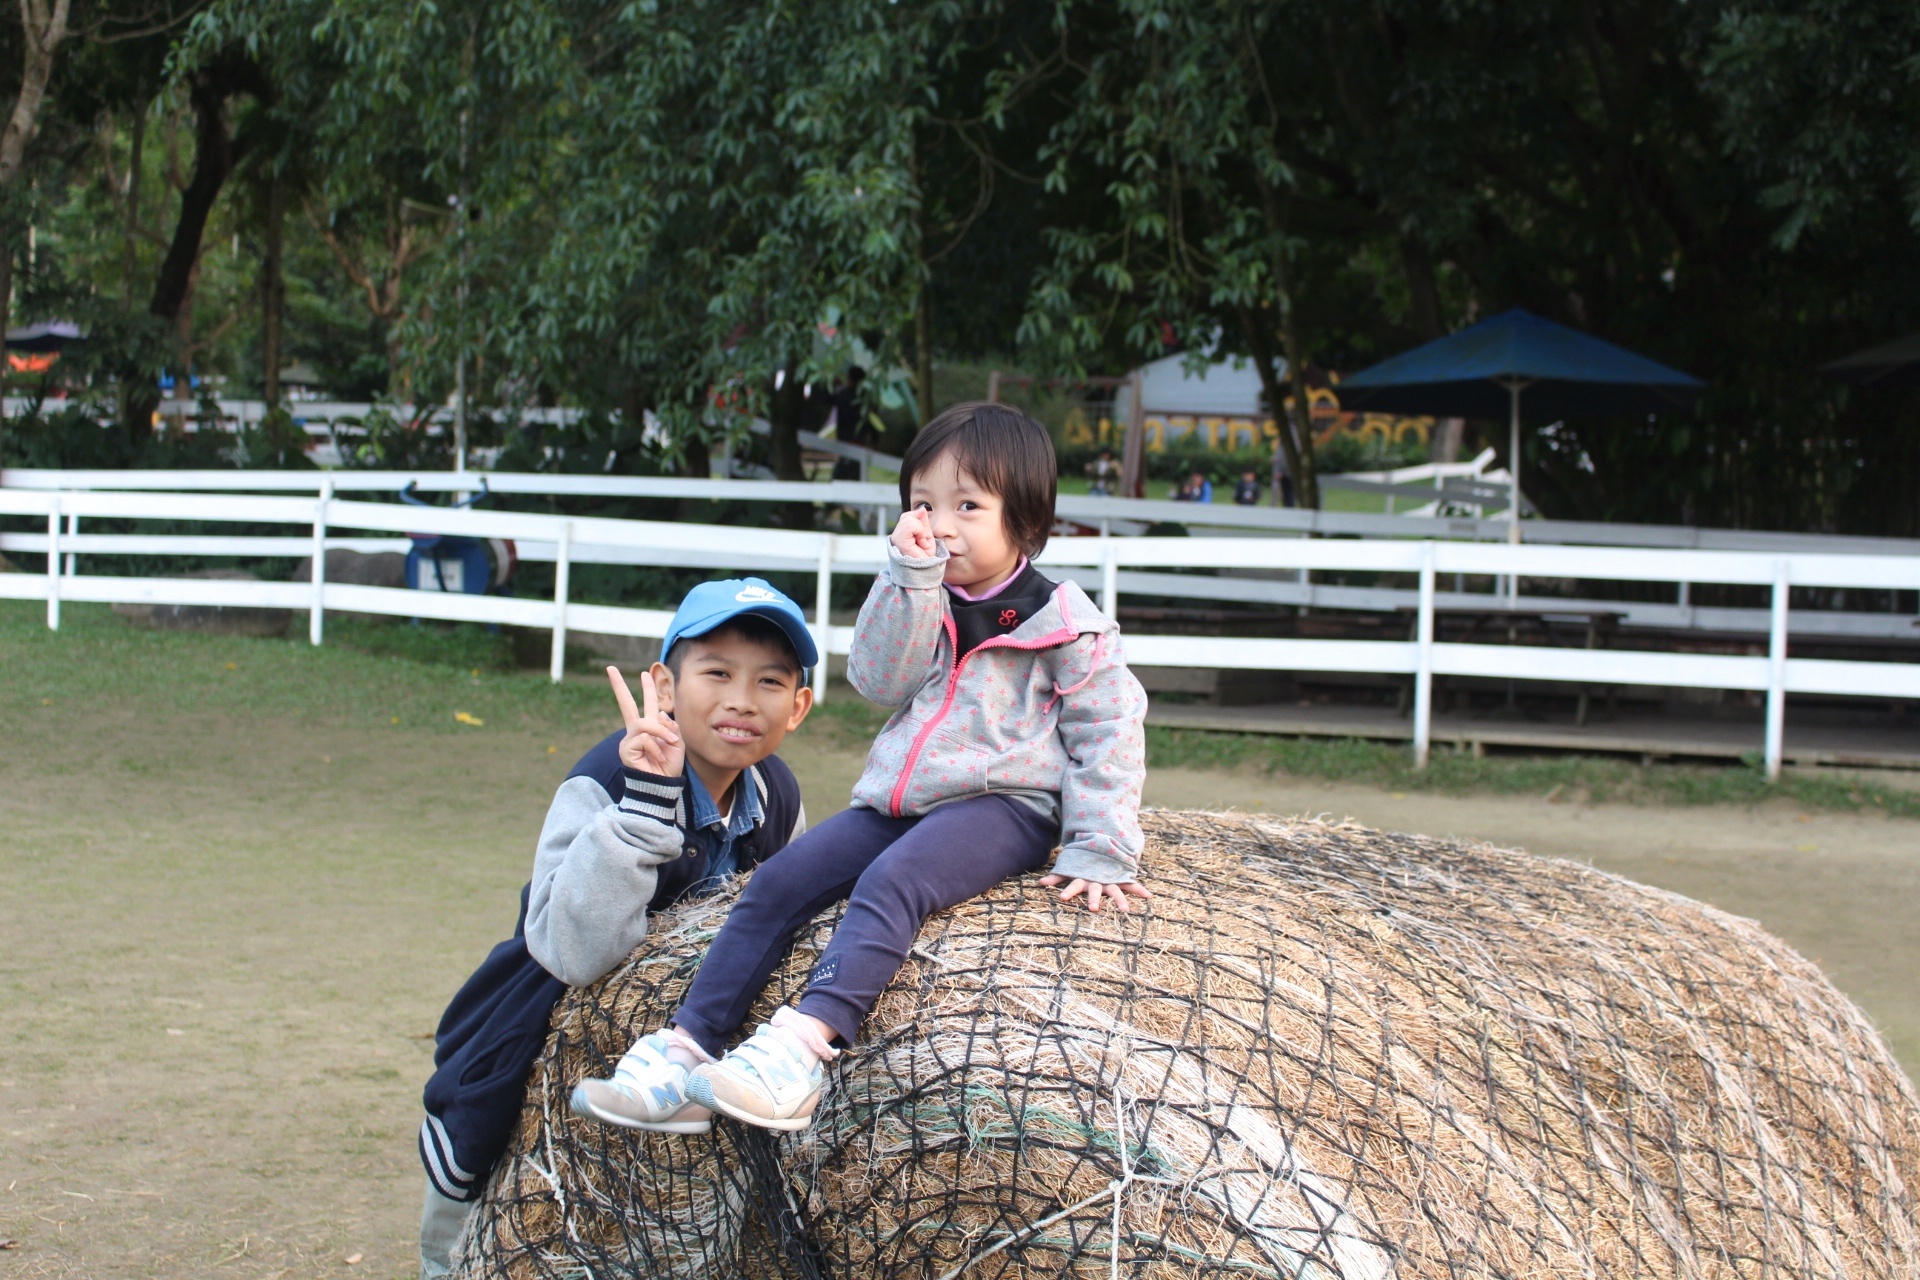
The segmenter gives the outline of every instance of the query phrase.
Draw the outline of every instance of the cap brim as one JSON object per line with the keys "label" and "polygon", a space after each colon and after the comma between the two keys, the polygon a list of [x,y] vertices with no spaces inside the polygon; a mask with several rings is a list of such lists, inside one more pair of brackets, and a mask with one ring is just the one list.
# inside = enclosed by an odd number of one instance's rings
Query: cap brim
{"label": "cap brim", "polygon": [[814,637],[805,623],[773,604],[756,604],[730,609],[681,630],[672,639],[695,639],[710,633],[730,621],[743,616],[758,616],[773,622],[786,636],[793,647],[803,669],[810,669],[818,664],[819,656]]}

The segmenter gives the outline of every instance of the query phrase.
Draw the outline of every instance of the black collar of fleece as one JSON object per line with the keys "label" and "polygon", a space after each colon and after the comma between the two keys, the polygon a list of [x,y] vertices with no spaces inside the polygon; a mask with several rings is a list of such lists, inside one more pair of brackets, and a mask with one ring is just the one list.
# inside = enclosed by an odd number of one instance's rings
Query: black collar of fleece
{"label": "black collar of fleece", "polygon": [[1057,585],[1040,575],[1029,562],[1001,589],[986,599],[968,600],[949,589],[947,595],[957,642],[956,661],[988,639],[1008,635],[1045,608],[1051,599]]}

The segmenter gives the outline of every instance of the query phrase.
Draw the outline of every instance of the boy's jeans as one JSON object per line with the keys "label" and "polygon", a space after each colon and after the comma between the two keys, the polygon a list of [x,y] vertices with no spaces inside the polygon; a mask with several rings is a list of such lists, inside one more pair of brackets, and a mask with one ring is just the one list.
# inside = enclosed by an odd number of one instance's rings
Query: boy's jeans
{"label": "boy's jeans", "polygon": [[441,1280],[451,1274],[451,1252],[460,1239],[473,1203],[453,1200],[441,1195],[429,1179],[425,1187],[420,1239],[421,1280]]}

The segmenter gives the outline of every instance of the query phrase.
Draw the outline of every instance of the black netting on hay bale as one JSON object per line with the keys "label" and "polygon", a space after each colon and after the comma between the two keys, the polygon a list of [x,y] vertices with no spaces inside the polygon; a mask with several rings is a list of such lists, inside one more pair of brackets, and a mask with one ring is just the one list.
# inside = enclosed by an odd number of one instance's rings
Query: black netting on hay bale
{"label": "black netting on hay bale", "polygon": [[[615,975],[562,1001],[510,1155],[496,1171],[464,1243],[464,1277],[1085,1277],[1690,1276],[1914,1276],[1920,1263],[1912,1187],[1920,1172],[1920,1113],[1910,1086],[1866,1020],[1811,964],[1749,922],[1570,863],[1347,826],[1165,811],[1146,814],[1153,911],[1129,918],[1064,909],[1029,877],[935,919],[869,1022],[866,1042],[836,1065],[827,1102],[810,1132],[776,1136],[721,1121],[710,1139],[645,1136],[574,1120],[565,1103],[577,1078],[606,1074],[630,1041],[674,1009],[726,907],[714,900],[660,917],[654,934]],[[796,995],[833,921],[824,917],[797,947],[753,1017]]]}

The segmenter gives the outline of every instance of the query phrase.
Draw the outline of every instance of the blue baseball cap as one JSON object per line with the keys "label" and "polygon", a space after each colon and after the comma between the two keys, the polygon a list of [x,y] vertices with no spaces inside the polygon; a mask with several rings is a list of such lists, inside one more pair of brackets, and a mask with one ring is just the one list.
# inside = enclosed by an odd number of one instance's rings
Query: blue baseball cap
{"label": "blue baseball cap", "polygon": [[812,668],[818,663],[817,647],[801,610],[789,597],[758,577],[705,582],[693,587],[682,600],[662,640],[662,659],[679,639],[706,635],[731,619],[744,615],[763,616],[778,626],[791,642],[803,668]]}

